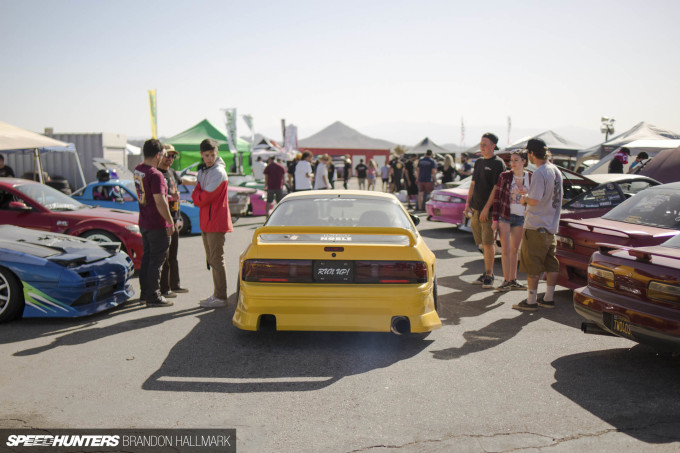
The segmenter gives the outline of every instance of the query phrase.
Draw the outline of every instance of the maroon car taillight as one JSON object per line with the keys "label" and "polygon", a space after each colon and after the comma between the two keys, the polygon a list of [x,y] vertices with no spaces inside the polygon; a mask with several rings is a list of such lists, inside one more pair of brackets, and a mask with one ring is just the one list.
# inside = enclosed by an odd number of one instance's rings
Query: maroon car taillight
{"label": "maroon car taillight", "polygon": [[312,272],[313,266],[311,260],[259,260],[246,260],[243,265],[242,274],[243,281],[255,282],[308,283],[312,282]]}
{"label": "maroon car taillight", "polygon": [[356,261],[356,283],[426,283],[428,280],[428,270],[425,262],[395,261]]}

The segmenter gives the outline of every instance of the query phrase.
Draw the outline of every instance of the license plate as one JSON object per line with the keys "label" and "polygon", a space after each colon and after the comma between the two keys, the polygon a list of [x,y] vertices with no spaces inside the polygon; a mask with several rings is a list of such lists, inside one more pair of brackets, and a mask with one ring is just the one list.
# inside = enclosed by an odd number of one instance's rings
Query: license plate
{"label": "license plate", "polygon": [[630,323],[628,319],[614,315],[611,319],[611,329],[616,332],[628,337],[632,337],[632,335],[630,327]]}
{"label": "license plate", "polygon": [[441,214],[441,213],[440,209],[435,209],[434,211],[435,215],[440,216]]}
{"label": "license plate", "polygon": [[331,261],[314,261],[314,275],[315,281],[322,282],[349,282],[353,281],[353,262],[349,261],[344,261],[335,260]]}

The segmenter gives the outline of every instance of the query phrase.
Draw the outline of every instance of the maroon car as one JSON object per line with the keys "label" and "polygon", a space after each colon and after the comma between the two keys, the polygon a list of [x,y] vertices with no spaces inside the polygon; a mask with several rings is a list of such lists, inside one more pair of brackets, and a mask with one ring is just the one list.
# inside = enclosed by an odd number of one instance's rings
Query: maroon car
{"label": "maroon car", "polygon": [[614,334],[640,343],[671,350],[680,351],[680,234],[657,246],[633,248],[606,244],[600,244],[599,251],[593,254],[588,270],[588,286],[574,290],[574,309],[587,320],[582,325],[583,332],[601,334]]}
{"label": "maroon car", "polygon": [[672,183],[648,188],[625,201],[600,218],[577,220],[561,219],[557,237],[557,255],[560,265],[558,284],[573,289],[586,285],[588,264],[592,255],[597,249],[597,243],[605,243],[631,247],[639,247],[659,245],[680,232],[680,183]]}
{"label": "maroon car", "polygon": [[138,225],[138,213],[114,209],[96,208],[85,205],[51,187],[32,181],[14,178],[0,178],[0,224],[5,224],[77,236],[103,242],[120,242],[123,250],[133,259],[136,271],[140,267],[143,250],[141,234]]}

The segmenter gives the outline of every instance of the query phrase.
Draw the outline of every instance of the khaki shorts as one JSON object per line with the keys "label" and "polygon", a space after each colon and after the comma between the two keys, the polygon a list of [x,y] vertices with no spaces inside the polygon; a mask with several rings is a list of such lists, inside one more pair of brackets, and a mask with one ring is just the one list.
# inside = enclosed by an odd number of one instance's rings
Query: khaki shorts
{"label": "khaki shorts", "polygon": [[555,256],[557,243],[555,234],[528,229],[524,229],[520,252],[520,263],[519,270],[526,273],[530,276],[537,276],[544,272],[559,272],[559,262]]}
{"label": "khaki shorts", "polygon": [[472,216],[470,220],[470,225],[474,238],[476,244],[488,245],[492,245],[496,242],[492,228],[492,219],[490,215],[486,222],[480,222],[479,217],[480,211],[472,209]]}

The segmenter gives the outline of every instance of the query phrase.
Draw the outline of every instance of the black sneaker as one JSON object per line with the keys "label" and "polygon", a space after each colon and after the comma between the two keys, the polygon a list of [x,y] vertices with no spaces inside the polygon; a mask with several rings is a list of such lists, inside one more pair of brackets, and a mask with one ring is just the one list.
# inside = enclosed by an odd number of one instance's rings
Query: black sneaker
{"label": "black sneaker", "polygon": [[175,292],[171,291],[167,291],[162,293],[162,296],[166,298],[176,298],[177,296],[177,294]]}
{"label": "black sneaker", "polygon": [[481,274],[477,279],[471,282],[473,284],[478,285],[482,285],[484,279],[486,275],[487,274]]}
{"label": "black sneaker", "polygon": [[513,281],[509,282],[509,289],[512,290],[527,290],[527,286],[520,283],[516,280],[511,280]]}
{"label": "black sneaker", "polygon": [[176,288],[172,288],[172,291],[176,293],[188,293],[189,291],[189,289],[182,287],[178,287]]}
{"label": "black sneaker", "polygon": [[517,304],[513,305],[512,308],[521,311],[537,311],[538,309],[538,304],[528,304],[526,300],[525,300]]}
{"label": "black sneaker", "polygon": [[156,301],[152,301],[154,302],[148,301],[146,302],[146,306],[149,307],[167,307],[172,306],[175,304],[173,302],[169,301],[164,297],[159,297],[161,298]]}
{"label": "black sneaker", "polygon": [[543,308],[551,308],[549,309],[555,308],[555,304],[553,299],[553,301],[548,301],[544,300],[544,296],[542,296],[538,298],[538,305]]}
{"label": "black sneaker", "polygon": [[505,292],[505,291],[509,291],[513,288],[511,286],[512,282],[504,281],[503,283],[496,288],[496,291]]}
{"label": "black sneaker", "polygon": [[482,288],[487,289],[493,289],[494,277],[493,275],[484,275],[484,277],[482,281]]}

